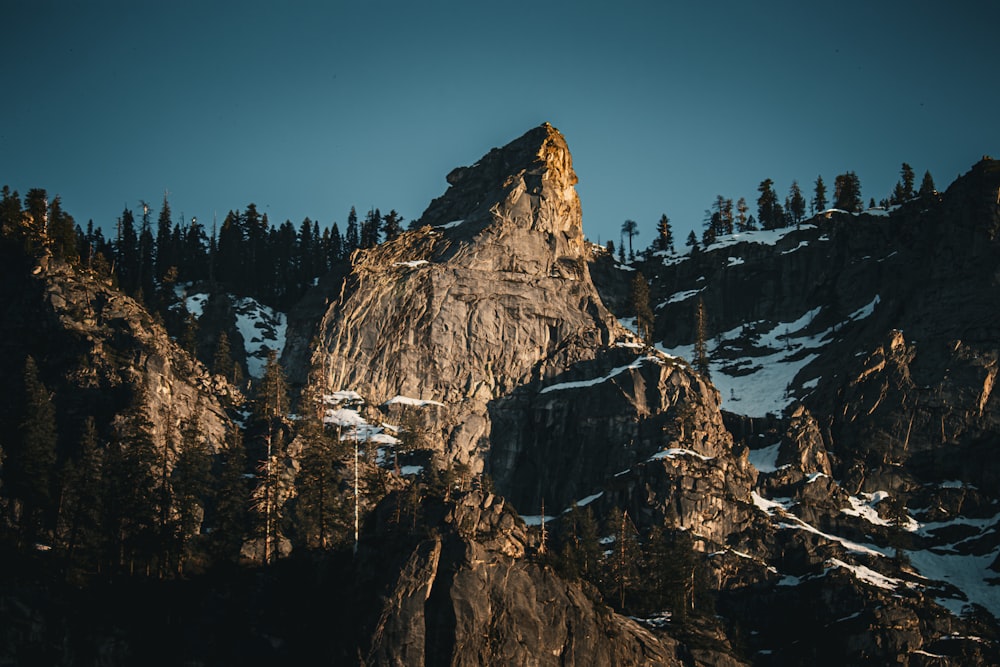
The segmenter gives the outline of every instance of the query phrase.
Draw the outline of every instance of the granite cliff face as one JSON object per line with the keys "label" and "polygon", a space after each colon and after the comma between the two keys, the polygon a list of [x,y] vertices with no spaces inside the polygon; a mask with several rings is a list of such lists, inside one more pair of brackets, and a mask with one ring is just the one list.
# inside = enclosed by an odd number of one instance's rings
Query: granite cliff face
{"label": "granite cliff face", "polygon": [[[20,379],[26,355],[35,357],[42,379],[53,393],[58,409],[60,435],[68,447],[79,435],[83,419],[93,416],[101,432],[119,427],[127,411],[139,412],[151,421],[153,438],[159,446],[169,436],[179,443],[181,425],[187,420],[196,419],[203,436],[213,449],[219,445],[233,425],[225,407],[243,402],[242,394],[221,377],[211,375],[178,346],[142,306],[113,287],[110,282],[92,273],[44,258],[30,271],[12,271],[5,277],[3,292],[4,317],[0,327],[4,377]],[[16,393],[20,386],[14,381],[5,390]],[[9,399],[7,407],[17,402]]]}
{"label": "granite cliff face", "polygon": [[[446,459],[469,463],[474,473],[487,467],[497,480],[499,490],[519,502],[535,505],[541,500],[539,488],[561,478],[549,502],[567,504],[598,481],[657,451],[663,443],[646,417],[662,415],[680,400],[713,401],[712,392],[684,369],[654,356],[645,363],[635,339],[607,312],[590,279],[571,158],[562,134],[545,124],[500,149],[494,149],[473,166],[454,170],[448,177],[450,189],[431,204],[410,233],[357,255],[339,302],[331,306],[321,325],[321,346],[312,363],[323,367],[327,390],[353,389],[377,405],[398,395],[445,404],[436,439]],[[529,462],[549,458],[570,437],[580,442],[580,452],[561,451],[561,457],[593,453],[593,444],[609,438],[632,443],[629,454],[609,457],[597,452],[583,478],[563,476],[557,467],[545,472]],[[598,432],[592,432],[574,411],[581,406],[573,384],[596,384],[604,378],[622,397],[606,409]],[[542,410],[550,414],[538,425]]]}

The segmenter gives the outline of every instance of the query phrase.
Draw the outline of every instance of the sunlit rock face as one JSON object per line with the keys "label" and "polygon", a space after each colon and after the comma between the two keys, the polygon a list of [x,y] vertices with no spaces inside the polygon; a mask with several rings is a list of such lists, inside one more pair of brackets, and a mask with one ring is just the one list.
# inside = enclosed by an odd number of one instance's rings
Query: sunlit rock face
{"label": "sunlit rock face", "polygon": [[331,306],[321,324],[321,348],[316,358],[329,389],[354,389],[376,405],[398,395],[445,403],[448,409],[438,425],[439,443],[451,458],[480,466],[491,430],[487,404],[529,382],[550,377],[627,335],[603,306],[588,274],[573,164],[563,136],[546,123],[502,148],[492,150],[473,166],[456,169],[447,177],[451,185],[445,194],[432,202],[413,230],[375,248],[357,253],[342,298]]}

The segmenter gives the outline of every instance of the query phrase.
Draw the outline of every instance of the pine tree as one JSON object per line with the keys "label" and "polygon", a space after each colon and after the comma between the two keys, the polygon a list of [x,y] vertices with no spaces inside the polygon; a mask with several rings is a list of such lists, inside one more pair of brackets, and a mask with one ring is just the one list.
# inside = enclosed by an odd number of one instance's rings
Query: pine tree
{"label": "pine tree", "polygon": [[402,231],[402,226],[403,218],[393,209],[383,218],[382,225],[382,230],[386,241],[390,241],[396,238]]}
{"label": "pine tree", "polygon": [[67,560],[71,568],[85,570],[95,566],[99,561],[102,543],[103,504],[102,493],[104,469],[104,452],[99,442],[94,418],[87,416],[80,439],[80,449],[78,457],[69,460],[64,475],[64,485],[62,497],[61,530]]}
{"label": "pine tree", "polygon": [[654,321],[654,315],[650,303],[649,285],[641,272],[636,272],[632,282],[630,297],[636,316],[636,324],[639,335],[647,345],[651,345],[652,341]]}
{"label": "pine tree", "polygon": [[170,480],[173,489],[175,510],[177,519],[177,540],[183,559],[186,544],[199,533],[207,504],[211,494],[211,474],[212,462],[210,450],[207,441],[202,437],[197,415],[193,414],[182,424],[181,435],[181,447]]}
{"label": "pine tree", "polygon": [[797,181],[793,180],[790,188],[789,197],[789,203],[787,209],[791,216],[792,222],[797,225],[803,220],[806,209],[806,202],[798,185]]}
{"label": "pine tree", "polygon": [[617,610],[622,611],[627,609],[626,602],[631,606],[631,597],[639,581],[639,572],[640,550],[637,531],[627,512],[615,508],[609,515],[605,533],[616,536],[613,547],[605,562],[605,594],[617,603]]}
{"label": "pine tree", "polygon": [[213,357],[212,372],[227,378],[230,382],[235,383],[234,369],[236,365],[232,357],[231,347],[227,333],[224,330],[219,336],[215,352]]}
{"label": "pine tree", "polygon": [[749,231],[747,215],[749,208],[747,203],[744,197],[740,197],[736,205],[737,212],[735,220],[735,232],[742,233]]}
{"label": "pine tree", "polygon": [[331,229],[330,236],[330,245],[328,251],[328,264],[332,267],[335,263],[344,257],[343,239],[337,223],[334,222]]}
{"label": "pine tree", "polygon": [[914,196],[914,191],[915,175],[911,166],[904,161],[901,166],[900,175],[901,175],[902,187],[903,201],[910,199]]}
{"label": "pine tree", "polygon": [[105,466],[104,489],[107,513],[104,525],[112,563],[119,568],[127,567],[129,572],[134,572],[137,565],[149,573],[162,551],[162,536],[159,530],[160,516],[157,491],[159,484],[156,475],[159,453],[153,438],[153,424],[145,414],[141,404],[137,404],[126,415],[109,447]]}
{"label": "pine tree", "polygon": [[699,298],[696,306],[695,315],[695,329],[694,364],[696,371],[707,379],[710,379],[710,368],[707,350],[707,327],[705,310],[703,299]]}
{"label": "pine tree", "polygon": [[349,258],[354,251],[360,247],[360,236],[358,226],[357,213],[352,205],[348,217],[344,240],[344,257]]}
{"label": "pine tree", "polygon": [[662,214],[657,226],[657,249],[663,252],[675,253],[674,245],[673,234],[669,219],[666,214]]}
{"label": "pine tree", "polygon": [[635,256],[633,248],[633,239],[638,233],[638,225],[634,220],[628,219],[623,222],[621,232],[628,237],[629,245],[629,261],[634,261]]}
{"label": "pine tree", "polygon": [[283,368],[278,361],[276,351],[272,349],[268,353],[263,376],[256,387],[256,398],[254,408],[255,418],[261,421],[269,421],[284,418],[287,414],[289,409],[288,388]]}
{"label": "pine tree", "polygon": [[79,262],[79,250],[75,223],[72,217],[61,209],[61,197],[57,196],[49,203],[48,220],[48,237],[54,256],[73,264]]}
{"label": "pine tree", "polygon": [[860,180],[852,170],[845,173],[837,176],[835,180],[834,208],[850,212],[860,212],[862,209],[862,202]]}
{"label": "pine tree", "polygon": [[691,230],[686,240],[686,246],[690,247],[693,251],[698,249],[698,244],[697,237],[694,231]]}
{"label": "pine tree", "polygon": [[918,194],[921,198],[934,196],[937,192],[933,179],[929,171],[925,171]]}
{"label": "pine tree", "polygon": [[247,527],[250,502],[250,492],[246,476],[247,460],[240,430],[236,429],[228,433],[225,445],[221,453],[218,477],[215,485],[217,489],[216,498],[214,529],[210,534],[211,547],[214,558],[219,561],[231,563],[238,562]]}
{"label": "pine tree", "polygon": [[156,242],[156,266],[155,275],[160,282],[164,281],[170,269],[177,266],[176,252],[172,242],[173,236],[173,225],[170,206],[165,192],[157,223]]}
{"label": "pine tree", "polygon": [[55,407],[50,393],[40,379],[35,361],[30,355],[26,358],[23,381],[24,402],[14,447],[10,450],[5,472],[8,493],[21,501],[23,507],[20,524],[22,539],[26,545],[38,538],[45,524],[45,516],[52,506],[52,487],[56,453],[57,435],[55,425]]}
{"label": "pine tree", "polygon": [[827,206],[826,187],[820,174],[815,181],[814,195],[811,202],[812,212],[814,213],[819,213],[825,210]]}
{"label": "pine tree", "polygon": [[379,243],[382,218],[378,209],[370,209],[361,225],[360,234],[360,248],[365,249],[375,247]]}
{"label": "pine tree", "polygon": [[152,232],[150,218],[150,206],[143,200],[142,204],[143,210],[140,227],[139,242],[138,289],[142,296],[140,300],[153,298],[155,292],[154,267],[155,240]]}
{"label": "pine tree", "polygon": [[296,527],[306,544],[311,548],[325,549],[337,542],[345,542],[349,533],[348,509],[344,506],[344,500],[338,492],[339,447],[327,433],[315,411],[307,407],[303,410],[298,436],[301,442],[300,468],[296,480],[297,499],[296,506]]}
{"label": "pine tree", "polygon": [[767,230],[779,228],[783,223],[782,219],[783,215],[777,196],[773,189],[773,181],[768,178],[761,182],[758,188],[760,195],[758,199],[758,220],[764,230]]}

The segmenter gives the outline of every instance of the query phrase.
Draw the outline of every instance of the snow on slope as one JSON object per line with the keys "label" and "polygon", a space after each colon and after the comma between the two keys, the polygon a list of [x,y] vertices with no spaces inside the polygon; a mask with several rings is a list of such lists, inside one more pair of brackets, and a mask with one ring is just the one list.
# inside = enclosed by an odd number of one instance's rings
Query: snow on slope
{"label": "snow on slope", "polygon": [[233,303],[237,327],[244,341],[249,375],[257,378],[262,377],[270,350],[280,354],[285,344],[287,328],[287,320],[286,315],[261,304],[252,298],[234,298]]}

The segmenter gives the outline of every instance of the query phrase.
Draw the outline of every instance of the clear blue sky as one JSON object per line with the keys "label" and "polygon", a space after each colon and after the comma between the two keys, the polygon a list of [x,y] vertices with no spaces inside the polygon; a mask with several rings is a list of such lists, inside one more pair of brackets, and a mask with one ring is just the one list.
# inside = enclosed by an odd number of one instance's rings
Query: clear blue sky
{"label": "clear blue sky", "polygon": [[831,189],[835,175],[853,169],[860,178],[864,200],[888,196],[904,160],[921,176],[928,168],[941,189],[985,154],[1000,155],[997,36],[1000,2],[954,2],[530,2],[199,2],[14,0],[5,4],[0,56],[5,64],[0,112],[0,181],[23,193],[36,186],[62,196],[64,207],[83,225],[89,218],[109,230],[125,205],[137,211],[143,198],[157,211],[167,189],[175,218],[196,216],[205,223],[254,201],[274,224],[306,217],[343,226],[350,207],[396,209],[409,221],[446,189],[445,174],[547,120],[564,132],[574,157],[588,237],[613,240],[626,217],[639,222],[638,248],[649,244],[659,214],[668,213],[680,238],[697,227],[717,194],[747,198],[755,212],[758,182],[771,177],[782,198],[795,178],[808,194],[818,173]]}

